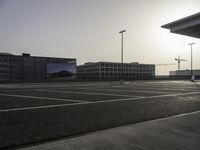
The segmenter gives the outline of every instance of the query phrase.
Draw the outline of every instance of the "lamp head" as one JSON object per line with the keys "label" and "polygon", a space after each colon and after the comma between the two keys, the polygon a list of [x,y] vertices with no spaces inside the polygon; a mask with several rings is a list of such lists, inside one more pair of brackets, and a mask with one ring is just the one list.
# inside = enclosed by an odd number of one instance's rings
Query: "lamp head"
{"label": "lamp head", "polygon": [[118,33],[121,33],[126,32],[126,30],[123,30]]}
{"label": "lamp head", "polygon": [[187,45],[192,45],[196,43],[190,43]]}

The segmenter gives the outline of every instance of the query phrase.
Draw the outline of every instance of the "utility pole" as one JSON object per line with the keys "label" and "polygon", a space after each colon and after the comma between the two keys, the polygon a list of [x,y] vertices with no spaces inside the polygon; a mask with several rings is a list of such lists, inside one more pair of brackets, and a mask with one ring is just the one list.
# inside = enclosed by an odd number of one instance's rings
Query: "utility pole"
{"label": "utility pole", "polygon": [[193,57],[192,54],[193,56],[192,49],[194,47],[192,47],[195,43],[188,43],[190,44],[187,44],[191,46],[191,78],[193,77]]}
{"label": "utility pole", "polygon": [[123,80],[123,33],[127,31],[125,30],[123,30],[119,32],[121,35],[121,80]]}

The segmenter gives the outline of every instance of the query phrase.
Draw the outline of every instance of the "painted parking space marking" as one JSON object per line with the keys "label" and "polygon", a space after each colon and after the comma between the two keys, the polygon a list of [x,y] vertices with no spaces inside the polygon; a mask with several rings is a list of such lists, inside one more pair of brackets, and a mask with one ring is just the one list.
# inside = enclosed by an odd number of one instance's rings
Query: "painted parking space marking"
{"label": "painted parking space marking", "polygon": [[[0,109],[0,112],[11,112],[15,111],[30,110],[38,109],[49,108],[59,107],[68,106],[74,106],[72,105],[76,103],[72,103],[70,104],[59,104],[49,105],[41,106],[27,107],[18,108],[4,109]],[[78,105],[82,104],[89,103],[87,102],[80,102],[75,104],[80,104]]]}
{"label": "painted parking space marking", "polygon": [[135,86],[137,87],[124,88],[122,89],[127,89],[127,90],[131,89],[135,90],[133,89],[140,90],[138,89],[145,90],[149,90],[147,91],[152,90],[160,90],[158,89],[169,91],[180,91],[195,90],[200,90],[197,88],[188,89],[182,88],[168,88],[158,87],[154,87],[148,86],[150,87],[144,86],[145,87],[141,86]]}
{"label": "painted parking space marking", "polygon": [[[182,96],[187,95],[200,94],[200,92],[190,92],[188,93],[179,93],[173,94],[161,95],[145,97],[134,98],[118,99],[109,100],[95,101],[91,102],[87,101],[80,101],[76,103],[66,104],[49,105],[45,106],[28,107],[21,108],[7,109],[1,109],[0,112],[10,112],[15,111],[30,110],[37,109],[50,108],[59,107],[70,106],[74,106],[90,104],[96,104],[105,103],[125,101],[136,100],[145,99],[160,98],[165,97]],[[200,100],[194,100],[196,101],[200,101]],[[55,98],[51,98],[52,100]]]}
{"label": "painted parking space marking", "polygon": [[24,83],[22,84],[18,83],[20,84],[13,84],[5,85],[7,84],[0,85],[0,90],[1,88],[6,89],[25,89],[23,88],[27,89],[30,88],[28,89],[39,88],[52,88],[61,87],[59,88],[66,87],[86,87],[84,86],[88,87],[101,86],[106,86],[110,84],[106,83],[95,83],[79,84],[64,84],[66,83],[60,84],[55,84],[35,83],[28,84]]}
{"label": "painted parking space marking", "polygon": [[95,95],[100,95],[109,96],[113,96],[128,97],[132,97],[136,98],[139,97],[143,97],[141,96],[137,96],[129,95],[117,94],[103,93],[89,92],[81,92],[69,91],[65,91],[51,90],[39,89],[35,89],[35,91],[51,92],[60,93],[65,93],[80,94]]}
{"label": "painted parking space marking", "polygon": [[68,99],[56,98],[44,97],[32,96],[22,95],[10,94],[0,93],[0,96],[14,97],[25,98],[38,99],[53,100],[61,101],[72,102],[77,102],[75,103],[79,102],[77,103],[83,102],[87,102],[89,101],[75,100]]}
{"label": "painted parking space marking", "polygon": [[185,86],[181,85],[183,86],[178,85],[180,86],[174,85],[169,86],[171,87],[164,85],[136,85],[131,87],[140,88],[147,88],[147,87],[151,88],[155,88],[170,89],[181,89],[179,90],[185,89],[189,89],[193,90],[194,89],[195,91],[196,87],[193,85],[195,84],[191,84],[194,86],[190,86],[184,85]]}
{"label": "painted parking space marking", "polygon": [[[106,91],[117,91],[121,92],[119,91],[124,92],[134,92],[149,93],[159,93],[157,94],[162,93],[168,93],[170,92],[166,92],[160,91],[161,92],[157,91],[153,91],[147,90],[149,91],[144,90],[140,90],[128,89],[112,89],[98,88],[94,89],[88,88],[77,88],[80,89],[85,89],[99,91],[97,90]],[[141,97],[143,97],[142,95]]]}

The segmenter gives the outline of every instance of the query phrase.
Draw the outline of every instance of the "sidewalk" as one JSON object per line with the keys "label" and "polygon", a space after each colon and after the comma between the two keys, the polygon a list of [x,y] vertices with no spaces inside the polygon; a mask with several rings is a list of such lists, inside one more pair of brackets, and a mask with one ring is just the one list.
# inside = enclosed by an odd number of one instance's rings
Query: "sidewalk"
{"label": "sidewalk", "polygon": [[96,132],[91,133],[77,137],[60,140],[42,144],[30,147],[23,148],[19,150],[82,150],[200,150],[200,111],[190,113],[156,120],[134,124]]}

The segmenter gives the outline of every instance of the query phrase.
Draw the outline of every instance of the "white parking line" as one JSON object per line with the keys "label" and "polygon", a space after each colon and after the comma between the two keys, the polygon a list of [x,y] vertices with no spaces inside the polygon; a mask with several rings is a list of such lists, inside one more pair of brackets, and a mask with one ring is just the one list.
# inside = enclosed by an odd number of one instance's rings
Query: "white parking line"
{"label": "white parking line", "polygon": [[54,84],[42,83],[44,84],[38,83],[30,83],[32,84],[28,83],[29,84],[24,83],[22,84],[18,84],[0,85],[0,88],[7,89],[25,89],[30,88],[28,89],[37,88],[56,88],[54,87],[58,88],[57,87],[63,88],[61,87],[83,87],[88,86],[86,87],[102,86],[109,85],[109,83],[95,83],[79,84],[72,84],[66,83],[58,84]]}
{"label": "white parking line", "polygon": [[129,97],[131,97],[138,98],[136,97],[141,97],[143,96],[138,96],[128,95],[114,94],[105,93],[101,93],[91,92],[93,93],[89,92],[81,92],[69,91],[65,91],[51,90],[39,89],[35,89],[35,91],[51,92],[60,93],[68,93],[81,94],[96,95],[112,96]]}
{"label": "white parking line", "polygon": [[[144,86],[145,87],[141,86],[136,86],[129,88],[123,87],[123,89],[127,89],[127,90],[131,89],[135,90],[134,89],[140,90],[139,89],[146,90],[150,91],[148,90],[157,90],[161,89],[161,90],[174,91],[180,91],[195,90],[199,90],[196,88],[190,88],[192,89],[188,88],[189,89],[183,88],[185,89],[181,88],[183,89],[177,88],[172,88],[158,87],[154,87],[148,86],[150,87]],[[163,92],[165,91],[161,91]]]}
{"label": "white parking line", "polygon": [[[132,100],[146,99],[158,98],[167,97],[179,96],[188,95],[196,94],[200,94],[200,92],[191,92],[189,93],[178,93],[163,95],[149,96],[147,97],[133,98],[120,99],[112,100],[106,100],[111,102],[112,101],[125,101],[130,100],[134,99]],[[100,101],[103,102],[107,102],[105,101]]]}
{"label": "white parking line", "polygon": [[[92,90],[99,91],[97,90],[106,91],[115,91],[130,92],[135,92],[150,93],[168,93],[170,92],[166,92],[160,91],[162,92],[157,91],[153,91],[147,90],[149,91],[141,90],[127,89],[112,89],[98,88],[94,89],[88,88],[77,88],[79,89],[83,89],[87,90],[85,89]],[[138,97],[142,97],[144,96],[140,96]]]}
{"label": "white parking line", "polygon": [[[75,104],[75,103],[71,103],[69,104],[57,104],[51,105],[41,106],[27,107],[18,108],[4,109],[0,109],[0,112],[10,112],[15,111],[30,110],[38,109],[49,108],[61,107],[66,106],[74,106],[71,104]],[[89,102],[84,102],[80,103],[76,103],[77,104],[80,104],[78,105],[82,104],[86,104]]]}
{"label": "white parking line", "polygon": [[75,100],[68,99],[54,98],[44,97],[32,96],[22,95],[8,94],[0,93],[0,96],[15,97],[26,98],[39,99],[54,100],[60,101],[73,102],[79,102],[77,103],[83,102],[87,102],[89,101]]}
{"label": "white parking line", "polygon": [[144,86],[137,85],[132,87],[137,88],[143,88],[141,89],[145,88],[144,89],[148,87],[149,90],[149,88],[152,89],[157,89],[172,90],[188,90],[186,89],[191,90],[196,90],[198,89],[194,86],[195,87],[189,87],[185,86],[185,85],[181,87],[179,86],[173,86],[175,87],[171,86],[173,87],[159,86],[151,86],[147,85],[149,86],[144,85]]}
{"label": "white parking line", "polygon": [[122,84],[124,85],[114,85],[110,86],[115,88],[116,87],[123,87],[121,88],[126,87],[132,87],[132,85]]}
{"label": "white parking line", "polygon": [[[0,110],[0,112],[10,112],[14,111],[31,110],[35,109],[50,108],[58,107],[71,106],[81,105],[92,104],[107,103],[114,102],[127,101],[134,100],[147,99],[158,98],[167,97],[180,96],[196,94],[200,94],[200,92],[192,92],[188,93],[180,93],[164,95],[154,96],[145,97],[133,98],[119,99],[111,100],[95,101],[91,102],[87,101],[82,101],[78,103],[63,104],[53,105],[42,106],[30,107],[18,108],[8,109],[4,109]],[[194,100],[196,101],[200,101],[200,100]],[[183,101],[185,101],[184,99]]]}

